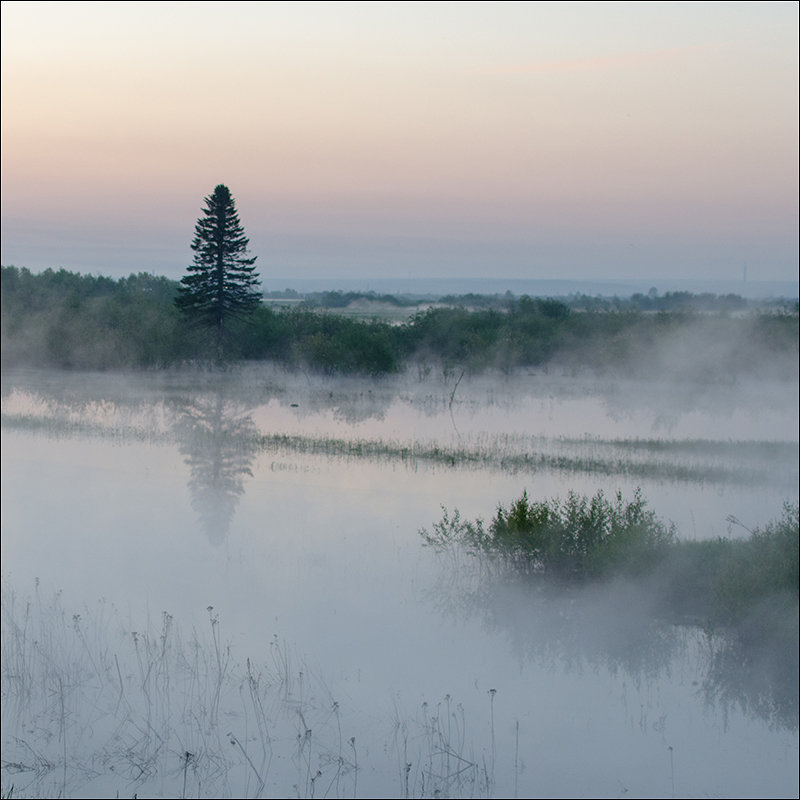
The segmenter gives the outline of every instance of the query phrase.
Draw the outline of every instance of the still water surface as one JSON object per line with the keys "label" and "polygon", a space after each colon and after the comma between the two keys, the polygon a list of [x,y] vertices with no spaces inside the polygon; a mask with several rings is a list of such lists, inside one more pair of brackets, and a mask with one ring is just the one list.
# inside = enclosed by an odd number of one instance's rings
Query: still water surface
{"label": "still water surface", "polygon": [[482,584],[479,565],[462,553],[444,559],[423,547],[419,531],[440,519],[442,506],[485,519],[526,490],[532,498],[641,489],[651,508],[687,539],[746,534],[743,530],[779,517],[784,501],[797,501],[797,384],[714,387],[650,385],[553,374],[504,379],[417,375],[370,384],[253,369],[239,372],[119,376],[7,371],[2,387],[3,743],[3,790],[69,796],[417,796],[787,796],[798,790],[796,695],[788,719],[719,673],[727,653],[718,636],[648,616],[645,599],[624,587],[543,598],[523,589]]}

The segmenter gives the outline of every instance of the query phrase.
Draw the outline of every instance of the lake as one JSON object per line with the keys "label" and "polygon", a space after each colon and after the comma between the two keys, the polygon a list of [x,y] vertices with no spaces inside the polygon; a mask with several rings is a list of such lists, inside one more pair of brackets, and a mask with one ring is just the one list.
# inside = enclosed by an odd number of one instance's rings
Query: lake
{"label": "lake", "polygon": [[[5,369],[2,378],[3,796],[124,797],[611,797],[790,796],[798,793],[797,687],[771,686],[776,664],[743,664],[722,632],[649,613],[647,591],[624,583],[549,591],[488,579],[484,563],[459,550],[437,555],[419,536],[447,512],[486,520],[525,491],[534,499],[641,490],[651,509],[686,539],[738,537],[781,516],[783,505],[798,499],[798,382],[658,382],[544,370],[507,377],[421,369],[378,381],[336,379],[255,366],[218,372],[200,369],[125,375]],[[797,655],[778,653],[776,665],[797,663]]]}

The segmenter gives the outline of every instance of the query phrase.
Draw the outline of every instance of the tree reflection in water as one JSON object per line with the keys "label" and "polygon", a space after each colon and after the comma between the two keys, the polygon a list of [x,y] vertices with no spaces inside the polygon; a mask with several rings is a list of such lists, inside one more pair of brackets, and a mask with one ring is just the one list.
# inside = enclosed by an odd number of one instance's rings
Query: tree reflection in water
{"label": "tree reflection in water", "polygon": [[213,546],[220,546],[227,538],[238,503],[245,490],[245,479],[253,475],[251,467],[258,447],[257,429],[247,408],[227,397],[221,381],[208,395],[200,396],[182,405],[175,430],[179,440],[179,449],[191,471],[189,483],[193,508],[199,515],[203,531]]}

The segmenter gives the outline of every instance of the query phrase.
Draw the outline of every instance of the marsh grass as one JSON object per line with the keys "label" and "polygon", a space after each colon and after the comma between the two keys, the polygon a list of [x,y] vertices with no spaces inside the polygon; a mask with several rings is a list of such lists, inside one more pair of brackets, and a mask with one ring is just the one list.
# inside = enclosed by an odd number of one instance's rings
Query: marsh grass
{"label": "marsh grass", "polygon": [[[406,440],[256,432],[247,439],[233,437],[228,444],[239,451],[272,454],[314,455],[343,460],[401,463],[412,469],[423,465],[466,470],[499,470],[509,474],[534,474],[540,471],[603,476],[618,476],[683,483],[758,486],[794,486],[797,482],[797,444],[789,442],[640,439],[604,439],[593,437],[542,437],[501,434],[479,436],[457,444],[426,440]],[[163,424],[149,425],[130,420],[118,425],[89,418],[3,413],[2,428],[40,434],[53,438],[92,438],[124,442],[131,441],[153,444],[182,444],[181,431]]]}
{"label": "marsh grass", "polygon": [[[789,447],[778,444],[743,442],[737,452],[734,444],[725,451],[728,461],[721,463],[718,456],[708,460],[701,457],[703,442],[695,442],[689,449],[647,444],[638,445],[619,441],[610,443],[590,438],[576,440],[498,436],[471,444],[451,445],[434,442],[401,442],[383,439],[344,438],[279,434],[261,435],[260,446],[266,452],[280,452],[322,455],[331,458],[402,462],[410,466],[425,464],[463,469],[495,469],[510,474],[532,474],[546,469],[569,474],[617,475],[678,482],[713,483],[740,485],[774,485],[776,458],[792,465]],[[772,453],[773,459],[766,458],[760,465],[747,458],[754,448]],[[792,473],[779,476],[781,482],[792,483]],[[691,453],[694,463],[686,457]],[[652,456],[642,457],[643,452]]]}
{"label": "marsh grass", "polygon": [[396,754],[403,797],[490,797],[495,786],[493,773],[495,761],[494,750],[493,705],[491,711],[491,738],[479,753],[471,742],[464,707],[448,694],[434,705],[424,700],[412,718],[402,719],[397,709],[391,750]]}
{"label": "marsh grass", "polygon": [[[493,793],[494,739],[475,746],[463,706],[448,695],[432,710],[426,702],[408,719],[363,720],[334,699],[324,680],[314,674],[289,645],[275,637],[268,643],[266,661],[238,660],[226,640],[217,610],[208,608],[208,626],[185,639],[173,617],[164,611],[156,625],[149,622],[133,632],[122,625],[115,609],[102,601],[77,613],[68,612],[60,594],[44,602],[37,585],[34,598],[23,601],[4,584],[2,628],[2,713],[3,733],[2,792],[4,797],[129,796],[204,797],[358,797],[363,774],[368,778],[365,791],[416,797],[488,797]],[[393,765],[401,737],[406,770],[396,777]],[[364,736],[368,742],[365,752],[358,743]]]}
{"label": "marsh grass", "polygon": [[[160,628],[126,632],[119,629],[116,615],[106,613],[105,605],[68,616],[58,596],[50,603],[42,603],[37,591],[36,605],[28,603],[21,609],[13,592],[3,589],[3,729],[14,732],[12,745],[4,747],[3,778],[13,773],[17,792],[42,796],[80,794],[81,788],[103,786],[125,794],[153,790],[154,785],[171,796],[212,796],[249,769],[258,778],[256,796],[263,790],[266,758],[257,767],[248,751],[252,737],[264,756],[271,741],[264,737],[264,689],[269,689],[275,679],[263,683],[251,670],[242,676],[231,662],[230,650],[221,644],[218,619],[209,609],[211,641],[202,641],[198,634],[184,642],[170,614],[163,613]],[[234,719],[233,732],[225,732],[234,698],[251,701]],[[249,718],[256,719],[257,737],[248,730]],[[227,743],[238,745],[238,752],[225,747]],[[244,779],[249,795],[254,795],[249,782]]]}
{"label": "marsh grass", "polygon": [[[187,408],[193,420],[205,406],[217,409],[222,422],[214,430],[215,444],[243,451],[313,455],[349,460],[402,463],[413,469],[422,465],[465,470],[500,470],[508,474],[533,474],[542,471],[688,483],[796,487],[798,479],[798,445],[797,441],[735,440],[539,435],[479,432],[459,434],[460,420],[487,406],[505,407],[520,400],[505,389],[481,384],[479,401],[474,387],[462,390],[464,372],[455,372],[435,388],[415,384],[412,378],[382,383],[329,382],[307,376],[307,385],[295,374],[236,370],[230,373],[176,372],[146,384],[152,392],[148,396],[140,384],[123,381],[129,392],[90,374],[59,394],[49,385],[47,372],[41,378],[45,388],[37,390],[14,387],[3,397],[1,427],[56,438],[76,437],[197,447],[197,427],[187,426]],[[447,423],[430,438],[412,434],[401,438],[355,436],[349,425],[380,417],[395,401],[416,414],[445,417]],[[286,406],[293,399],[300,401],[298,415],[321,414],[344,429],[342,436],[326,434],[292,434],[253,423],[248,414],[258,406],[274,400]],[[549,377],[547,385],[575,400],[585,396],[576,384]],[[530,391],[542,391],[541,385],[522,384]]]}
{"label": "marsh grass", "polygon": [[[799,533],[798,503],[785,502],[782,517],[747,531],[747,538],[720,538],[704,541],[679,541],[669,550],[663,566],[663,574],[669,577],[669,587],[663,590],[671,605],[685,613],[705,617],[716,623],[752,628],[747,637],[755,640],[761,635],[765,640],[778,631],[775,626],[784,615],[778,613],[771,625],[767,610],[770,605],[775,611],[797,605],[799,577],[798,572]],[[757,611],[761,617],[759,625],[749,625],[748,620]],[[742,527],[736,519],[728,517],[732,527]]]}

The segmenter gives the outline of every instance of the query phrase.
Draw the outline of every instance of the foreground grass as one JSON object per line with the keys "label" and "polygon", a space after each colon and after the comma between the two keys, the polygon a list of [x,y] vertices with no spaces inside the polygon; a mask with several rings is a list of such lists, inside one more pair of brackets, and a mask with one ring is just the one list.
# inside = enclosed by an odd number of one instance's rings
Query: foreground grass
{"label": "foreground grass", "polygon": [[[78,613],[68,613],[59,596],[44,602],[37,587],[35,598],[22,602],[9,587],[3,587],[2,654],[2,797],[313,797],[404,796],[492,797],[493,785],[485,763],[474,754],[489,751],[489,741],[468,741],[464,736],[470,725],[462,706],[448,696],[433,708],[426,701],[411,718],[379,720],[374,708],[367,717],[337,700],[328,686],[287,644],[272,637],[267,660],[256,661],[237,654],[224,642],[219,615],[209,606],[208,628],[184,637],[172,615],[164,611],[158,624],[145,623],[138,631],[124,628],[115,609],[103,601]],[[484,736],[482,719],[475,732]]]}
{"label": "foreground grass", "polygon": [[[373,704],[365,714],[353,685],[343,687],[343,698],[284,642],[272,637],[266,658],[250,659],[226,644],[219,615],[209,606],[207,627],[185,636],[169,613],[132,631],[105,600],[72,613],[59,595],[47,602],[38,593],[24,601],[4,585],[2,631],[3,797],[110,797],[119,796],[198,797],[485,797],[517,795],[536,796],[537,773],[524,773],[499,732],[520,729],[520,720],[494,709],[494,688],[485,693],[482,709],[468,711],[450,694],[431,704],[423,701],[412,714],[383,717]],[[527,631],[534,621],[535,659],[556,647],[567,670],[585,662],[596,668],[597,628],[602,628],[601,662],[614,674],[653,679],[689,657],[698,676],[698,693],[727,713],[735,706],[780,728],[797,729],[797,680],[767,675],[752,654],[720,632],[676,633],[678,627],[661,622],[651,626],[626,616],[615,636],[604,617],[620,607],[589,594],[560,591],[545,603],[532,601],[522,613]],[[495,726],[506,750],[496,747]],[[547,641],[548,630],[559,638]]]}

